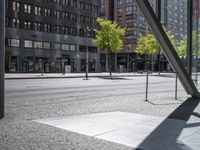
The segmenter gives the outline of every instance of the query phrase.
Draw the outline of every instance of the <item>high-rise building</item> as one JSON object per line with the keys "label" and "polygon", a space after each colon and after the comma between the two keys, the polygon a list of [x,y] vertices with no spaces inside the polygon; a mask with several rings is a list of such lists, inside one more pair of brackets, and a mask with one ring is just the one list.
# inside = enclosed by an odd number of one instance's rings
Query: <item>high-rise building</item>
{"label": "high-rise building", "polygon": [[[135,71],[137,67],[138,69],[142,69],[143,62],[139,61],[135,61],[137,60],[136,52],[135,54],[134,50],[136,46],[138,36],[143,35],[151,31],[143,15],[140,11],[135,0],[117,0],[115,1],[114,2],[114,8],[113,6],[114,14],[114,18],[113,20],[115,21],[121,26],[126,28],[126,32],[125,34],[124,41],[125,45],[124,46],[123,51],[122,51],[118,53],[112,54],[112,70],[117,71]],[[108,69],[108,59],[107,52],[103,50],[101,50],[101,69],[104,71]],[[113,5],[108,5],[108,3],[106,3],[106,0],[100,0],[103,1],[106,6],[103,6],[103,8],[108,8],[112,6]],[[150,0],[152,6],[155,10],[156,5],[155,4],[155,0]],[[110,19],[109,17],[106,17],[110,15],[104,15],[103,17]],[[109,10],[107,9],[103,9],[107,11]]]}
{"label": "high-rise building", "polygon": [[89,71],[98,71],[99,67],[99,50],[92,44],[91,40],[95,35],[91,29],[97,28],[96,19],[99,15],[99,0],[38,0],[34,1],[20,0],[6,0],[6,72],[39,72],[43,67],[45,72],[60,72],[68,68],[68,71],[76,72],[85,71],[86,65],[86,50],[88,47],[89,55]]}
{"label": "high-rise building", "polygon": [[114,18],[114,0],[100,0],[100,17],[105,18],[111,20],[115,19]]}
{"label": "high-rise building", "polygon": [[[145,18],[141,12],[139,7],[136,2],[136,0],[114,0],[114,19],[118,24],[126,29],[124,40],[125,45],[124,46],[123,51],[112,55],[112,70],[117,71],[130,71],[145,70],[145,62],[143,56],[138,55],[134,52],[139,35],[145,35],[152,32]],[[186,34],[187,30],[187,0],[163,0],[161,8],[161,22],[167,29],[171,30],[174,35],[175,39],[177,42],[184,38]],[[163,60],[162,61],[162,70],[167,70],[167,64],[166,60],[163,55],[161,59],[156,56],[153,69],[158,70],[159,65],[159,61]],[[102,70],[107,70],[108,61],[107,55],[105,51],[101,49],[101,64]],[[155,12],[157,7],[157,0],[149,0],[150,3]],[[108,6],[112,6],[107,4],[105,0],[100,0],[104,2],[103,8],[108,12]],[[103,15],[109,19],[108,15]],[[103,13],[106,14],[108,13]]]}
{"label": "high-rise building", "polygon": [[167,27],[173,34],[176,42],[178,42],[186,36],[187,32],[187,0],[167,0],[167,14],[166,25]]}

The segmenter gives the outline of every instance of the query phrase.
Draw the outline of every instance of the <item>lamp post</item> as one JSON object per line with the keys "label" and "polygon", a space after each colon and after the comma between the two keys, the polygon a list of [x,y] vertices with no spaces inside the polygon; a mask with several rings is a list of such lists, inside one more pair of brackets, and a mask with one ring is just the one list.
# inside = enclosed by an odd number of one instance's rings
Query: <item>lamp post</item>
{"label": "lamp post", "polygon": [[86,80],[88,80],[88,76],[89,66],[89,60],[88,62],[89,56],[88,52],[89,46],[89,39],[90,31],[91,31],[89,27],[87,25],[86,34],[87,45],[86,48]]}
{"label": "lamp post", "polygon": [[[34,50],[36,47],[36,45],[35,47],[37,35],[33,34],[31,36],[33,39],[33,46]],[[36,68],[36,56],[34,52],[34,59],[33,57],[34,65],[33,71],[36,72],[37,71]],[[40,71],[41,71],[41,70],[40,69]],[[41,73],[42,75],[42,72]]]}
{"label": "lamp post", "polygon": [[5,73],[5,0],[1,0],[0,3],[0,23],[1,21],[0,26],[0,65],[1,63],[0,68],[0,119],[4,117],[4,111],[5,105],[4,107],[5,91],[5,81],[4,77]]}

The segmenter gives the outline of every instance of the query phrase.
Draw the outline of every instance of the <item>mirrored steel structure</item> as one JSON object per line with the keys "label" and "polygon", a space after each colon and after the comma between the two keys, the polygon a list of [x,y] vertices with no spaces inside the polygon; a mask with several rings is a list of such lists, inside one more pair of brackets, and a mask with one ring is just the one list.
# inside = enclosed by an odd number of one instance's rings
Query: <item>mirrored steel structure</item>
{"label": "mirrored steel structure", "polygon": [[199,97],[200,95],[196,87],[190,77],[184,66],[176,52],[174,48],[166,34],[161,24],[153,10],[148,0],[136,0],[140,8],[147,20],[152,29],[152,30],[156,37],[158,41],[161,46],[166,57],[170,63],[173,69],[177,74],[179,78],[179,79],[183,86],[186,92],[192,96],[193,97]]}

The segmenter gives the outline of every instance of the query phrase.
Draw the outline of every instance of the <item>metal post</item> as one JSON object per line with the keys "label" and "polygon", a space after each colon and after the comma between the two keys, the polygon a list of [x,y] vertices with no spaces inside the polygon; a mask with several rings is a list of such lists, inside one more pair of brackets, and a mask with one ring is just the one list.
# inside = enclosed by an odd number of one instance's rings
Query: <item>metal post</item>
{"label": "metal post", "polygon": [[89,48],[88,43],[89,45],[88,40],[88,36],[87,38],[87,42],[86,55],[86,80],[88,80],[88,46]]}
{"label": "metal post", "polygon": [[149,74],[147,69],[146,80],[146,92],[145,101],[148,101],[148,82]]}
{"label": "metal post", "polygon": [[175,74],[175,98],[177,101],[177,85],[178,77],[176,73]]}
{"label": "metal post", "polygon": [[191,78],[192,72],[192,22],[193,14],[192,16],[193,12],[193,0],[188,0],[187,3],[188,10],[186,11],[188,12],[187,15],[188,13],[187,20],[187,69],[190,76]]}
{"label": "metal post", "polygon": [[88,61],[89,57],[88,54],[89,56],[88,52],[89,46],[89,36],[90,28],[88,27],[87,26],[86,35],[87,44],[86,49],[86,80],[88,80],[88,76],[89,66],[88,67],[89,63]]}
{"label": "metal post", "polygon": [[173,46],[162,27],[162,26],[158,20],[148,0],[136,0],[136,1],[147,20],[152,30],[155,35],[158,42],[162,48],[164,53],[164,54],[172,66],[173,69],[177,74],[179,78],[180,82],[183,86],[186,92],[192,96],[192,97],[196,98],[200,97],[200,94],[197,89],[190,77],[184,66],[176,52]]}
{"label": "metal post", "polygon": [[1,0],[0,3],[0,119],[4,117],[4,109],[5,105],[4,107],[5,91],[5,85],[4,87],[5,83],[4,77],[5,71],[5,0]]}

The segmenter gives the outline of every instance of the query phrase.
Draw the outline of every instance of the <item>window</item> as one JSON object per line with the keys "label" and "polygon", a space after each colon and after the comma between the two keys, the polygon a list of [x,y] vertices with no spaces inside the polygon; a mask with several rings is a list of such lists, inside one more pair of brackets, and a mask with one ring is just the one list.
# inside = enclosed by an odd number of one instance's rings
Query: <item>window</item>
{"label": "window", "polygon": [[33,46],[33,42],[30,40],[25,40],[24,43],[24,47],[27,48],[32,48]]}
{"label": "window", "polygon": [[143,16],[139,16],[139,20],[143,22],[145,21],[145,17]]}
{"label": "window", "polygon": [[56,10],[54,10],[54,14],[55,18],[59,19],[60,17],[60,11]]}
{"label": "window", "polygon": [[35,6],[35,15],[41,15],[41,7]]}
{"label": "window", "polygon": [[44,11],[44,16],[49,17],[50,17],[51,11],[51,9],[45,8]]}
{"label": "window", "polygon": [[66,50],[69,51],[69,44],[62,44],[62,50]]}
{"label": "window", "polygon": [[126,3],[131,3],[135,2],[135,0],[126,0]]}
{"label": "window", "polygon": [[63,0],[63,5],[69,5],[69,1],[71,0]]}
{"label": "window", "polygon": [[59,4],[60,2],[60,0],[54,0],[54,2]]}
{"label": "window", "polygon": [[69,20],[69,13],[67,12],[63,12],[63,19],[65,19]]}
{"label": "window", "polygon": [[41,23],[37,22],[35,22],[34,29],[37,31],[41,31]]}
{"label": "window", "polygon": [[129,20],[133,19],[137,19],[137,14],[128,14],[125,16],[126,20],[128,20],[131,19]]}
{"label": "window", "polygon": [[122,12],[122,8],[118,8],[117,11],[120,15]]}
{"label": "window", "polygon": [[65,27],[67,26],[63,27],[63,34],[69,34],[69,27]]}
{"label": "window", "polygon": [[133,5],[131,6],[127,6],[126,8],[126,12],[133,11],[137,11],[137,6]]}
{"label": "window", "polygon": [[29,21],[24,21],[24,29],[29,30],[31,30],[31,22]]}
{"label": "window", "polygon": [[70,45],[70,51],[75,51],[76,50],[76,46],[74,45]]}
{"label": "window", "polygon": [[19,12],[20,10],[20,3],[19,2],[15,2],[15,1],[11,4],[13,5],[12,9],[13,7],[13,11],[15,11]]}
{"label": "window", "polygon": [[76,22],[77,20],[77,15],[72,13],[71,16],[71,21],[72,21]]}
{"label": "window", "polygon": [[46,32],[50,32],[51,30],[51,25],[49,24],[44,24],[44,31]]}
{"label": "window", "polygon": [[56,50],[60,50],[61,48],[61,44],[57,43],[56,44],[55,42],[54,47]]}
{"label": "window", "polygon": [[20,26],[20,20],[18,19],[14,19],[16,18],[12,19],[12,27],[17,28],[21,27]]}
{"label": "window", "polygon": [[60,26],[56,25],[55,24],[54,29],[55,33],[60,33]]}
{"label": "window", "polygon": [[42,48],[42,42],[36,41],[34,41],[34,48]]}
{"label": "window", "polygon": [[43,48],[46,49],[50,49],[50,43],[48,42],[43,42]]}
{"label": "window", "polygon": [[117,3],[118,5],[122,5],[122,0],[118,0]]}
{"label": "window", "polygon": [[24,12],[30,14],[31,14],[31,5],[25,4],[24,5]]}
{"label": "window", "polygon": [[77,0],[71,0],[71,6],[75,8],[77,7]]}
{"label": "window", "polygon": [[20,40],[18,39],[14,39],[10,38],[12,39],[8,39],[8,46],[16,47],[20,47]]}
{"label": "window", "polygon": [[71,35],[76,36],[76,31],[77,33],[76,29],[77,28],[71,28]]}

